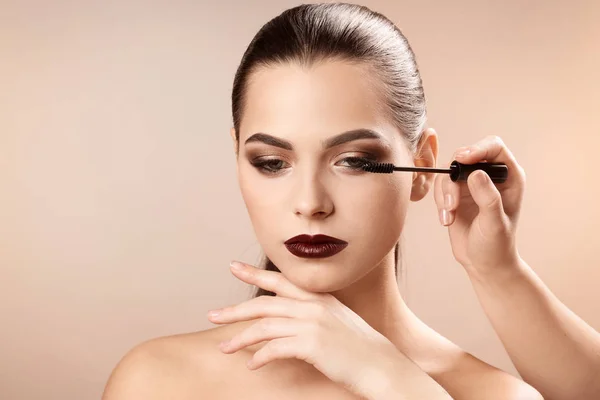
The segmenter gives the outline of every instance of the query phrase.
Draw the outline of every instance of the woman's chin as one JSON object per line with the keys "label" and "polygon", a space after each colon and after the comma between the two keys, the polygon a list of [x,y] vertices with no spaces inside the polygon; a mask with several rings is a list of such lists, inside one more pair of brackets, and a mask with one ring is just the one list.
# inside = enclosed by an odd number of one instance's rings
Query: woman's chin
{"label": "woman's chin", "polygon": [[349,274],[350,270],[345,263],[335,263],[328,260],[312,259],[303,259],[299,261],[288,261],[279,268],[289,281],[300,288],[307,291],[315,293],[326,293],[336,291],[342,289],[350,284],[352,280]]}

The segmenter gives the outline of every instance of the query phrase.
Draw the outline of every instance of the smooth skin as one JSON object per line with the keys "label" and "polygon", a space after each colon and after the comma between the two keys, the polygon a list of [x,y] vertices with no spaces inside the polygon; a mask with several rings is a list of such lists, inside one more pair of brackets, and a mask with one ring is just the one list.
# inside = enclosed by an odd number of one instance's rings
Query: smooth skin
{"label": "smooth skin", "polygon": [[221,350],[228,355],[250,345],[268,341],[246,364],[250,369],[255,370],[274,360],[294,358],[310,364],[332,381],[361,398],[378,399],[406,398],[451,399],[447,392],[428,375],[404,355],[384,336],[371,327],[355,313],[330,294],[312,293],[299,288],[291,283],[280,272],[266,271],[242,263],[234,262],[232,268],[236,277],[267,290],[275,292],[277,296],[262,296],[229,308],[209,312],[209,318],[216,323],[223,324],[241,321],[260,320],[239,335],[220,344]]}
{"label": "smooth skin", "polygon": [[[282,272],[264,271],[248,264],[239,272],[231,271],[236,279],[277,293],[221,309],[220,317],[208,317],[217,327],[194,333],[159,338],[138,345],[123,358],[113,372],[104,393],[104,400],[210,399],[374,399],[540,400],[539,393],[521,380],[475,358],[423,323],[407,306],[400,293],[394,272],[394,246],[401,234],[410,202],[420,200],[433,188],[434,176],[420,173],[376,174],[364,172],[356,163],[356,156],[401,165],[435,166],[438,152],[438,135],[431,129],[424,130],[416,152],[411,151],[398,128],[390,122],[382,106],[382,93],[368,66],[329,60],[307,68],[292,64],[271,65],[254,72],[249,84],[238,142],[235,131],[231,130],[241,192],[260,245]],[[305,259],[294,256],[282,245],[285,240],[302,233],[333,235],[350,243],[342,252],[325,259]],[[376,137],[355,136],[357,128],[377,133]],[[272,135],[264,141],[257,133]]]}
{"label": "smooth skin", "polygon": [[524,171],[501,138],[491,136],[471,146],[459,149],[454,156],[458,161],[470,164],[482,161],[507,163],[510,175],[505,183],[495,186],[484,172],[473,173],[466,183],[456,183],[445,177],[436,177],[435,198],[442,224],[447,226],[455,258],[464,266],[482,306],[521,376],[541,393],[546,400],[600,400],[600,334],[565,306],[547,287],[518,253],[515,237],[526,180]]}

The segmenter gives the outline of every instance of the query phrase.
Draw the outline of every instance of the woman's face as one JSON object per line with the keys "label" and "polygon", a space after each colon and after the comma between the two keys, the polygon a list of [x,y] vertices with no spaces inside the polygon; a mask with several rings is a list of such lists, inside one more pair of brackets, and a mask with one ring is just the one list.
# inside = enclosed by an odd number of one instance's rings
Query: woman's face
{"label": "woman's face", "polygon": [[[330,292],[340,290],[363,277],[384,260],[393,260],[393,249],[401,234],[414,184],[425,182],[412,173],[376,174],[361,171],[359,158],[405,166],[414,165],[413,156],[399,130],[391,124],[380,105],[381,99],[363,67],[340,62],[329,61],[309,68],[288,64],[263,68],[253,73],[249,81],[239,140],[238,177],[242,195],[257,237],[265,253],[291,282],[311,292]],[[289,251],[284,242],[300,234],[332,236],[348,243],[342,251],[328,257],[304,258]]]}

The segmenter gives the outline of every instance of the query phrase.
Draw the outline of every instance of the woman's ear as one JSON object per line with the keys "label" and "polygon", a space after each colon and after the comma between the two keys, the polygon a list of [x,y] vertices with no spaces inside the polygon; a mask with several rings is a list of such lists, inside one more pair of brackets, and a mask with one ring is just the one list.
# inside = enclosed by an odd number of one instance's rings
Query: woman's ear
{"label": "woman's ear", "polygon": [[[434,129],[428,128],[422,132],[414,159],[414,165],[418,167],[429,167],[431,168],[436,166],[438,155],[438,136]],[[413,180],[411,194],[411,201],[419,201],[428,193],[433,184],[435,178],[434,174],[418,172],[413,174]]]}

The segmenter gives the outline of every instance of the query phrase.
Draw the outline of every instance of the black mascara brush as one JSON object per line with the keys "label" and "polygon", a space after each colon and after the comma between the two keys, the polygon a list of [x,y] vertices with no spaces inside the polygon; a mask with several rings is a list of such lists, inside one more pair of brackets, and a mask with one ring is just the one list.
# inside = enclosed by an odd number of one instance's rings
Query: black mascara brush
{"label": "black mascara brush", "polygon": [[395,171],[420,172],[439,173],[449,173],[452,181],[466,181],[469,175],[476,170],[482,170],[486,172],[494,183],[504,183],[508,176],[508,167],[503,163],[487,163],[463,164],[453,160],[449,169],[443,169],[420,167],[398,167],[390,163],[368,163],[362,166],[362,169],[368,172],[379,173],[391,173]]}

